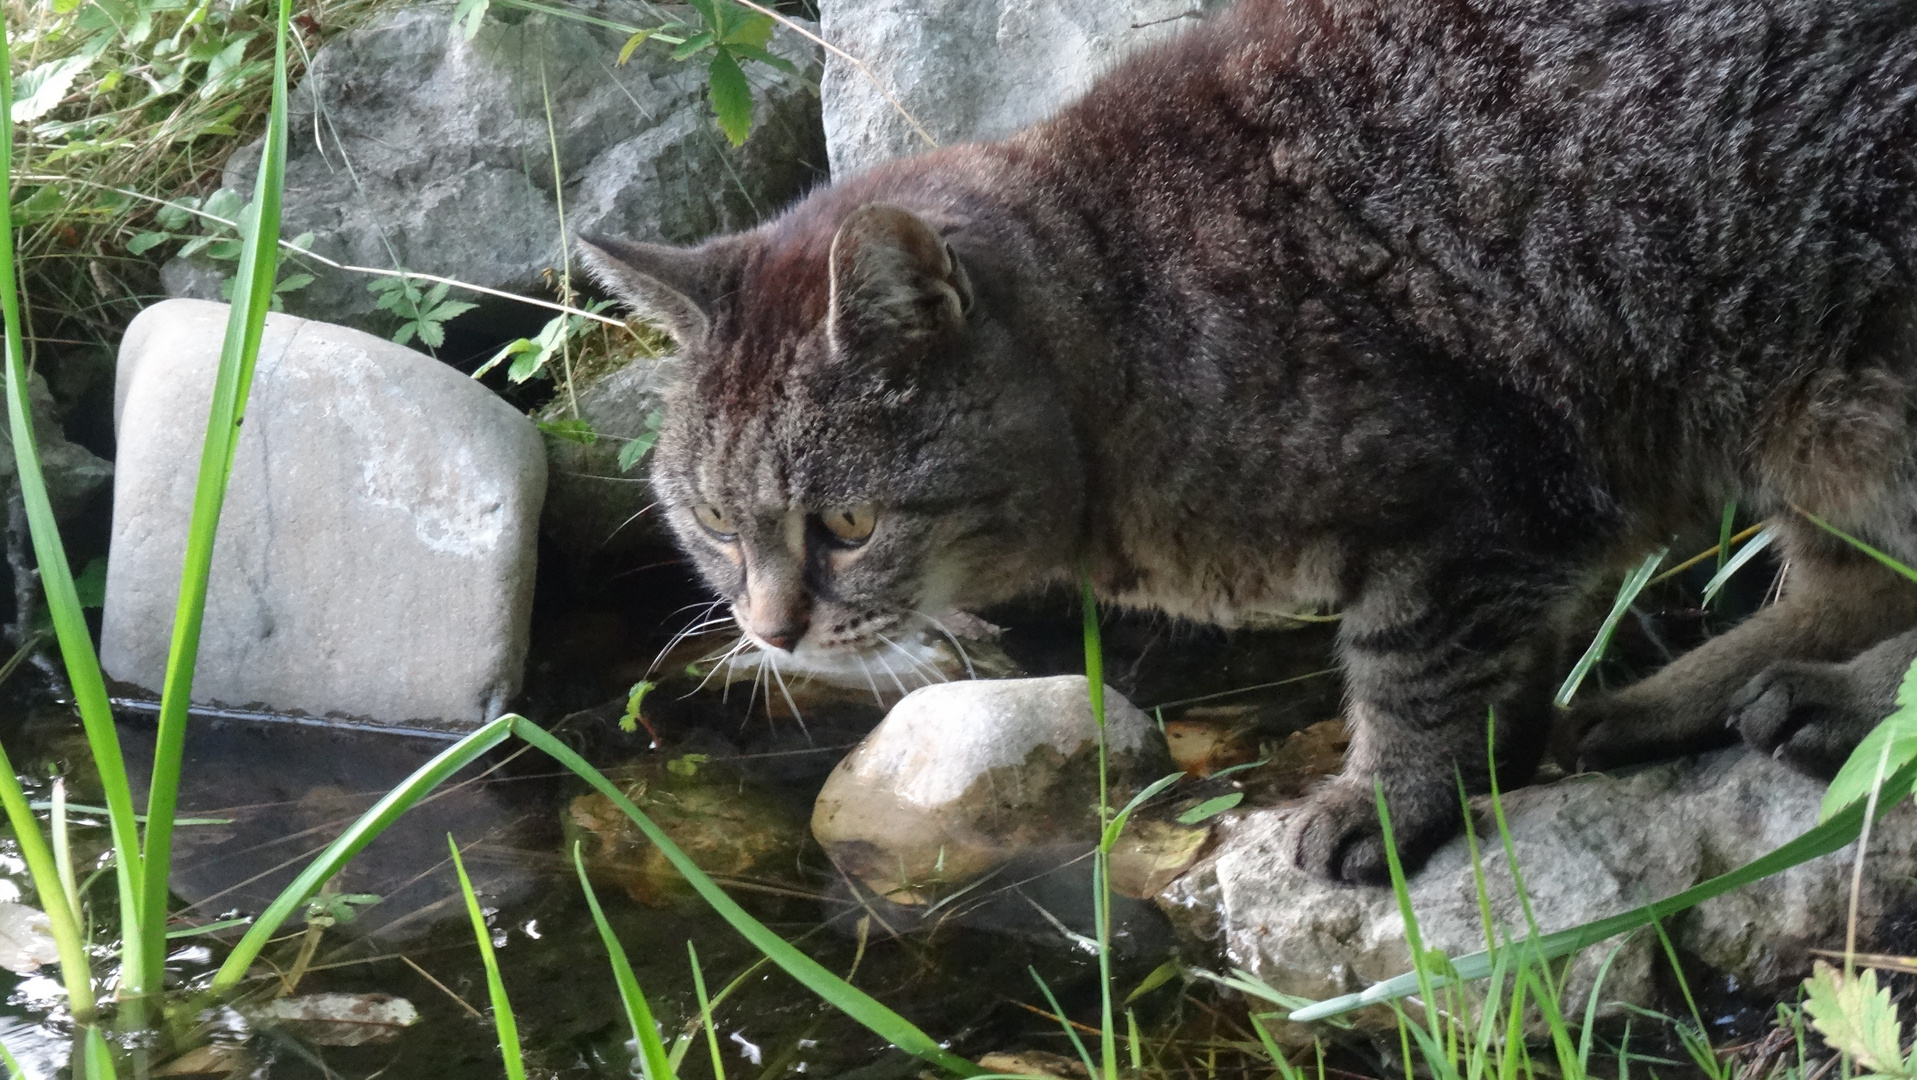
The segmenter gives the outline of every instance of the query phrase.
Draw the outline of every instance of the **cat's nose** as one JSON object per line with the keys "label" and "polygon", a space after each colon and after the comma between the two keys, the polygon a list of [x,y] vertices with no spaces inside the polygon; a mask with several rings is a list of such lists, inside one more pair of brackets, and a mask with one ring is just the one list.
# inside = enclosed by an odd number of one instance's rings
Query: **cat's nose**
{"label": "cat's nose", "polygon": [[772,581],[761,585],[749,582],[744,610],[738,613],[741,625],[765,646],[784,651],[792,651],[809,629],[809,599],[799,590],[778,588]]}
{"label": "cat's nose", "polygon": [[764,622],[754,619],[751,628],[753,634],[768,646],[783,651],[791,651],[804,635],[809,626],[809,621],[803,613],[789,611],[786,616],[770,626],[771,619]]}

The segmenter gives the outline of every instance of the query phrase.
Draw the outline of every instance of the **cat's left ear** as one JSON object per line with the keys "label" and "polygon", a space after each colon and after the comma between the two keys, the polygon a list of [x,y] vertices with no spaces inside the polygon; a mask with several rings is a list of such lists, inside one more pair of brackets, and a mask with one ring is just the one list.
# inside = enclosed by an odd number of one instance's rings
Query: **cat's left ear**
{"label": "cat's left ear", "polygon": [[662,326],[686,348],[696,344],[708,332],[714,301],[720,295],[737,252],[722,239],[691,249],[583,235],[577,238],[578,249],[591,276],[622,299],[639,318]]}
{"label": "cat's left ear", "polygon": [[972,289],[963,267],[947,241],[933,227],[908,210],[884,204],[869,204],[849,213],[835,234],[830,251],[831,302],[829,331],[836,345],[854,349],[867,345],[924,346],[960,328],[972,302]]}

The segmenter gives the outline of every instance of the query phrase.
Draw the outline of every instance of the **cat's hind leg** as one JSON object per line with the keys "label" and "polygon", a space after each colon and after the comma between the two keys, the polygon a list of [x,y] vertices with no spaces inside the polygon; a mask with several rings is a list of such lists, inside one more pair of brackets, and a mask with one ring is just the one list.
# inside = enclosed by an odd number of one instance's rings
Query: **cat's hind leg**
{"label": "cat's hind leg", "polygon": [[1619,691],[1577,704],[1559,726],[1557,756],[1567,768],[1599,769],[1699,751],[1734,741],[1738,732],[1724,724],[1734,701],[1752,705],[1739,695],[1755,679],[1780,662],[1795,662],[1798,667],[1780,666],[1780,687],[1791,684],[1790,671],[1809,684],[1811,671],[1841,663],[1885,639],[1917,624],[1917,587],[1809,522],[1798,519],[1779,522],[1787,571],[1781,600],[1677,659],[1650,676]]}

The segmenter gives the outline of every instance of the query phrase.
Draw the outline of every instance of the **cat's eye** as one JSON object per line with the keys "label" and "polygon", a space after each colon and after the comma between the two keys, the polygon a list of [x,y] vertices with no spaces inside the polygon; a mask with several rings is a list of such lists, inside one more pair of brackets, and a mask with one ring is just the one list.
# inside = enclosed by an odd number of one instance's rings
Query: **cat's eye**
{"label": "cat's eye", "polygon": [[737,526],[720,510],[711,504],[701,503],[693,506],[694,516],[703,528],[717,539],[729,542],[737,538]]}
{"label": "cat's eye", "polygon": [[870,538],[876,525],[876,510],[869,502],[853,506],[829,509],[821,514],[821,519],[827,530],[840,542],[850,546],[860,545]]}

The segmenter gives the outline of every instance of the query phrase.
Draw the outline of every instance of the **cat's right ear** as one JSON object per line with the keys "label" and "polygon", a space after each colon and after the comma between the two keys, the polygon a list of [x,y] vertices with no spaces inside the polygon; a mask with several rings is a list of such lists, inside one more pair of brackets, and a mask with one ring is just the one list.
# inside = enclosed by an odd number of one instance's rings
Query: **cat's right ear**
{"label": "cat's right ear", "polygon": [[705,338],[722,268],[722,253],[709,245],[691,249],[583,235],[577,238],[579,252],[592,277],[626,304],[638,318],[665,328],[685,348]]}

